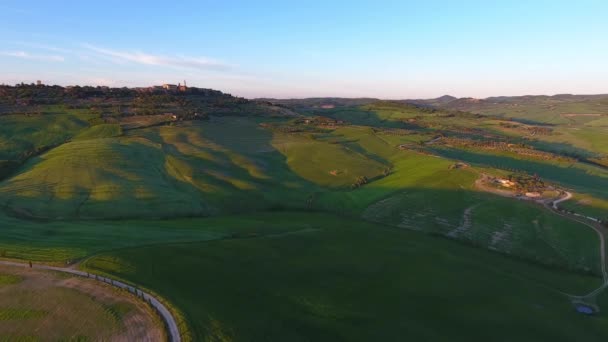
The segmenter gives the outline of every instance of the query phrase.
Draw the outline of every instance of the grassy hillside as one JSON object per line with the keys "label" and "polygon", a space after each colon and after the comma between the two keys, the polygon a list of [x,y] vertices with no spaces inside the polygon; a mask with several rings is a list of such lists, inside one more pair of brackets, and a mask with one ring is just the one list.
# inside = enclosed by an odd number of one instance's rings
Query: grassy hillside
{"label": "grassy hillside", "polygon": [[[370,127],[348,125],[317,133],[299,132],[288,133],[259,127],[268,119],[237,117],[214,118],[208,121],[130,130],[119,136],[111,137],[120,132],[114,125],[100,125],[86,130],[74,140],[30,160],[14,176],[0,184],[0,200],[7,215],[26,220],[136,218],[173,218],[187,216],[209,216],[265,210],[291,209],[333,212],[399,227],[439,234],[546,264],[599,273],[597,238],[591,230],[525,204],[478,192],[473,185],[479,174],[475,168],[451,169],[455,161],[397,148],[402,144],[416,144],[432,137],[423,131],[378,130]],[[366,181],[352,188],[362,177]],[[5,226],[19,225],[15,220]],[[534,164],[522,162],[522,168]],[[576,182],[583,182],[585,178],[577,177]],[[463,159],[459,154],[451,158]]]}
{"label": "grassy hillside", "polygon": [[[147,95],[133,99],[127,96],[110,104],[94,101],[101,114],[86,114],[90,100],[78,100],[66,114],[0,116],[0,130],[3,176],[0,180],[0,257],[62,264],[85,260],[84,268],[121,277],[159,293],[186,315],[194,339],[275,340],[455,340],[487,340],[499,334],[509,340],[599,339],[608,329],[603,313],[594,320],[575,315],[565,293],[584,294],[598,287],[601,271],[599,238],[591,228],[559,216],[537,203],[501,197],[481,190],[476,182],[484,175],[534,174],[551,186],[576,192],[564,207],[603,218],[608,204],[608,174],[601,121],[588,119],[568,125],[543,125],[490,116],[384,101],[310,102],[303,115],[292,115],[290,109],[221,95],[210,102],[197,95],[179,96]],[[179,115],[153,113],[157,109],[180,110]],[[193,107],[213,110],[215,114],[191,112]],[[119,115],[122,105],[129,106],[129,115]],[[131,115],[144,109],[151,115]],[[440,103],[456,101],[446,97]]]}
{"label": "grassy hillside", "polygon": [[293,229],[293,233],[200,243],[163,245],[121,250],[95,256],[85,262],[84,269],[106,273],[136,282],[157,292],[180,308],[188,320],[193,340],[205,339],[318,341],[419,340],[449,341],[492,340],[496,335],[508,340],[542,340],[565,341],[580,339],[599,341],[608,333],[608,322],[604,315],[591,319],[576,314],[563,292],[584,293],[596,285],[596,279],[536,267],[486,251],[463,246],[422,234],[324,215],[275,213],[250,217],[254,221],[278,222]]}
{"label": "grassy hillside", "polygon": [[33,115],[29,116],[21,115],[9,115],[1,117],[0,134],[0,160],[20,160],[41,150],[63,143],[84,128],[88,127],[87,119],[91,118],[92,115],[50,114],[46,115]]}
{"label": "grassy hillside", "polygon": [[159,210],[166,212],[171,211],[184,215],[206,212],[202,202],[193,202],[192,192],[179,191],[175,182],[164,177],[164,156],[157,146],[146,140],[134,138],[128,139],[103,139],[79,140],[65,144],[39,157],[35,157],[22,167],[19,173],[3,184],[1,189],[3,201],[10,211],[19,216],[27,218],[103,217],[156,216]]}
{"label": "grassy hillside", "polygon": [[[551,126],[520,122],[495,117],[432,109],[422,110],[414,106],[393,102],[378,102],[363,106],[322,110],[317,110],[316,114],[323,114],[341,120],[376,127],[376,135],[380,135],[395,146],[400,143],[406,144],[408,149],[421,150],[451,159],[461,160],[484,167],[537,174],[546,179],[593,198],[589,203],[599,203],[608,199],[608,193],[601,184],[608,175],[608,167],[597,164],[608,158],[606,142],[600,138],[608,133],[607,127],[590,125],[593,121],[583,124],[574,124]],[[451,146],[450,144],[431,144],[440,137],[463,139],[478,144],[488,144],[488,148]],[[525,145],[529,154],[509,153],[493,146],[494,143]],[[582,211],[592,213],[602,209],[594,205],[582,206]]]}
{"label": "grassy hillside", "polygon": [[122,135],[122,130],[119,124],[99,124],[84,130],[74,137],[74,140],[85,140],[92,139],[107,138],[116,137]]}

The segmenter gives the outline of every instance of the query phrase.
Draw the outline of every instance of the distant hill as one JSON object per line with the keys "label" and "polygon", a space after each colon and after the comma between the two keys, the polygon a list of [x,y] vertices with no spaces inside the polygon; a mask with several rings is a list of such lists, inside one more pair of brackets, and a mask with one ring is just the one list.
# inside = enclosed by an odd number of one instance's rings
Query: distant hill
{"label": "distant hill", "polygon": [[554,96],[538,95],[489,97],[484,99],[468,98],[455,99],[450,97],[444,100],[445,97],[428,100],[405,100],[408,102],[438,108],[484,114],[526,120],[541,123],[560,124],[572,122],[573,117],[589,114],[598,115],[608,115],[608,95],[604,94],[596,95],[583,95],[559,94]]}
{"label": "distant hill", "polygon": [[263,101],[278,105],[286,106],[298,110],[303,110],[305,111],[315,109],[329,109],[337,107],[348,107],[366,105],[379,101],[379,99],[373,98],[343,98],[330,97],[326,98],[314,98],[292,99],[275,99],[267,98],[255,99],[258,101]]}
{"label": "distant hill", "polygon": [[35,115],[52,114],[68,111],[86,111],[90,114],[97,115],[100,120],[108,120],[121,117],[157,115],[169,114],[179,120],[198,118],[205,118],[211,115],[222,115],[233,114],[272,116],[291,116],[296,114],[286,108],[277,106],[267,101],[257,101],[233,96],[218,90],[185,86],[166,89],[161,86],[156,86],[136,88],[117,88],[85,86],[71,86],[65,87],[28,84],[19,84],[14,86],[0,85],[0,115],[19,114]]}
{"label": "distant hill", "polygon": [[[504,96],[490,97],[482,99],[469,97],[459,98],[450,95],[446,95],[432,99],[405,99],[391,100],[391,102],[414,105],[428,108],[467,112],[514,119],[532,123],[557,124],[564,124],[571,123],[574,118],[590,120],[593,115],[608,116],[608,94],[585,95],[559,94],[551,96],[544,95]],[[371,98],[308,98],[304,99],[261,99],[270,103],[288,107],[298,111],[307,111],[324,110],[342,107],[352,107],[369,105],[381,100]]]}
{"label": "distant hill", "polygon": [[428,107],[433,107],[435,108],[444,106],[448,104],[453,101],[458,100],[456,97],[448,95],[443,95],[443,96],[433,99],[422,99],[406,100],[402,100],[398,102],[414,104],[421,106]]}

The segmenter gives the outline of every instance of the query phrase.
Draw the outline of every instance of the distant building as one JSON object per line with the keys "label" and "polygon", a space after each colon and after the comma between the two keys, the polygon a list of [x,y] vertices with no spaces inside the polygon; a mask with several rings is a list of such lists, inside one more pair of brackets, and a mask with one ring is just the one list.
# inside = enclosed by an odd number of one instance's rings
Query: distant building
{"label": "distant building", "polygon": [[38,86],[42,86],[43,85],[41,80],[37,80],[36,85]]}
{"label": "distant building", "polygon": [[164,84],[162,85],[163,89],[168,90],[177,90],[178,86],[173,84]]}
{"label": "distant building", "polygon": [[183,85],[179,84],[178,85],[178,89],[180,92],[184,92],[188,90],[187,85],[185,79]]}
{"label": "distant building", "polygon": [[496,182],[505,187],[511,187],[515,186],[515,182],[505,179],[496,179]]}

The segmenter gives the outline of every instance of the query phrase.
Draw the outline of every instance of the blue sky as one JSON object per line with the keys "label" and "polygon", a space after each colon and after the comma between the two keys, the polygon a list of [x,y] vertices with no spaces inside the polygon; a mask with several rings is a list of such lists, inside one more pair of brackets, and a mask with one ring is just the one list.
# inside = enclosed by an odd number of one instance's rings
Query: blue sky
{"label": "blue sky", "polygon": [[191,85],[214,88],[245,97],[367,96],[385,98],[428,98],[443,95],[482,97],[498,95],[577,93],[608,93],[608,1],[515,1],[355,1],[220,1],[23,1],[1,0],[0,5],[0,83],[32,82],[38,79],[51,84],[85,84],[119,86],[141,86],[186,80]]}

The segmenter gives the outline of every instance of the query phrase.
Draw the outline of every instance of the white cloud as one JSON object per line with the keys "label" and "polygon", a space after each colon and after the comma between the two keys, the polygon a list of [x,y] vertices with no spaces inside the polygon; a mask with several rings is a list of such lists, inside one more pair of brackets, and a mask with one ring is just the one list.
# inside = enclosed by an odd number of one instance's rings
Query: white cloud
{"label": "white cloud", "polygon": [[24,51],[0,51],[0,55],[24,59],[35,60],[45,61],[62,62],[66,60],[63,56],[55,55],[34,55]]}
{"label": "white cloud", "polygon": [[122,51],[107,49],[88,44],[84,44],[83,46],[88,49],[95,52],[104,57],[109,58],[115,62],[118,63],[130,62],[139,64],[157,66],[163,66],[181,68],[215,70],[223,70],[231,68],[228,64],[215,60],[204,57],[197,57],[177,56],[171,57],[159,55],[153,55],[140,52]]}
{"label": "white cloud", "polygon": [[21,41],[9,41],[8,43],[28,48],[35,49],[51,51],[56,53],[69,54],[74,53],[74,51],[72,50],[58,47],[45,44],[36,43]]}

